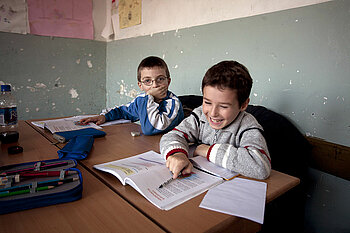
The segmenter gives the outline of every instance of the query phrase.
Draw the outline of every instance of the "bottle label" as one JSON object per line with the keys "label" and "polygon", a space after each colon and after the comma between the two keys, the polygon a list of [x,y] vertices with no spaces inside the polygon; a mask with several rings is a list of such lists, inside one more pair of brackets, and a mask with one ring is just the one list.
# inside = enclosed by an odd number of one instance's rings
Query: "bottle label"
{"label": "bottle label", "polygon": [[3,126],[13,125],[17,124],[17,107],[12,107],[10,108],[0,108],[0,125]]}

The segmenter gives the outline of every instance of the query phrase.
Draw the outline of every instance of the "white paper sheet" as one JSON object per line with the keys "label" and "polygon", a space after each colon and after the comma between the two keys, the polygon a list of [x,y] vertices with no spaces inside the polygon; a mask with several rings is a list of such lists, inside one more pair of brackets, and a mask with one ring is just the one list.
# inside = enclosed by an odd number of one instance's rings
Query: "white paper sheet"
{"label": "white paper sheet", "polygon": [[101,127],[105,126],[118,124],[129,123],[132,121],[124,119],[118,119],[120,120],[109,121],[102,124],[99,126],[103,126]]}
{"label": "white paper sheet", "polygon": [[0,31],[16,33],[27,34],[29,31],[29,29],[27,17],[27,9],[25,0],[0,0]]}
{"label": "white paper sheet", "polygon": [[261,182],[240,178],[236,178],[230,181],[227,181],[209,190],[201,202],[200,207],[203,208],[228,214],[248,219],[263,224],[265,207],[266,197],[266,193],[267,183]]}
{"label": "white paper sheet", "polygon": [[[96,116],[98,115],[78,115],[80,116],[75,116],[67,118],[64,118],[56,120],[37,121],[33,121],[32,124],[43,129],[44,129],[45,124],[48,122],[55,122],[60,121],[63,119],[70,121],[70,120],[77,121],[78,121],[84,118]],[[117,120],[106,122],[105,123],[98,126],[94,126],[94,128],[98,129],[102,129],[101,127],[110,125],[126,123],[130,123],[131,122],[130,120],[120,119],[121,120]]]}

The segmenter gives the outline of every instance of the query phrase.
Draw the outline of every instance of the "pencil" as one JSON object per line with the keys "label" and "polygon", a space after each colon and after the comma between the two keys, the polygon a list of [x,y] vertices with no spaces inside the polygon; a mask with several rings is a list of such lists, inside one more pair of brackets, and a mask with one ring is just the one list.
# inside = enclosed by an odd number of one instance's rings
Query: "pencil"
{"label": "pencil", "polygon": [[[17,195],[23,194],[30,193],[30,188],[27,189],[15,191],[8,191],[2,192],[0,193],[0,197],[5,197]],[[36,191],[42,191],[54,188],[56,186],[42,186],[44,187],[40,187],[36,188]]]}

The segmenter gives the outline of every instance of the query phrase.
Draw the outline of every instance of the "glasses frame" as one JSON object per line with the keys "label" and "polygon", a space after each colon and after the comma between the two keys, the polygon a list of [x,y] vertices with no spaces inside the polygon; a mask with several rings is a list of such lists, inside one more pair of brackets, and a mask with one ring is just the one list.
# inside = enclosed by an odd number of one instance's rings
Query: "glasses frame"
{"label": "glasses frame", "polygon": [[[141,81],[142,84],[146,86],[152,86],[155,81],[156,83],[157,84],[161,84],[165,83],[165,82],[168,78],[168,77],[161,75],[154,79],[148,79]],[[148,83],[145,83],[149,81],[151,81],[151,82],[147,84]],[[164,77],[164,80],[159,80],[162,79],[163,79]]]}

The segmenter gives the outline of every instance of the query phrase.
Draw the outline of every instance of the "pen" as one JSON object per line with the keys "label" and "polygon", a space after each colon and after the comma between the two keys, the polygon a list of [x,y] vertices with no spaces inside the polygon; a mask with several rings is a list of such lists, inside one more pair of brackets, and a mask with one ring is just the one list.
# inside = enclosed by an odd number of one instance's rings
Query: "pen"
{"label": "pen", "polygon": [[[34,171],[32,172],[23,172],[19,173],[20,177],[43,177],[56,176],[60,176],[61,172],[62,171]],[[76,174],[76,171],[66,171],[65,170],[64,175],[67,175]]]}
{"label": "pen", "polygon": [[[73,182],[79,180],[79,177],[74,177],[74,178],[56,179],[44,181],[38,182],[38,187],[40,187],[50,185],[59,185],[60,182],[62,184],[65,183]],[[33,185],[30,183],[28,184],[26,184],[15,186],[2,189],[0,189],[0,193],[7,191],[23,190],[26,189],[30,188]]]}
{"label": "pen", "polygon": [[212,173],[201,168],[198,164],[198,163],[191,159],[189,159],[195,169],[196,168],[198,170],[211,175],[215,176],[220,177],[226,181],[229,181],[239,176],[241,175],[239,174],[238,174],[234,176],[229,178],[225,178]]}
{"label": "pen", "polygon": [[208,174],[212,175],[216,176],[208,171],[201,169],[197,162],[193,161],[195,160],[189,159],[193,166],[195,168],[200,171],[204,172]]}
{"label": "pen", "polygon": [[[8,191],[2,192],[0,193],[0,197],[6,197],[10,196],[23,194],[28,193],[30,193],[30,188],[27,188],[27,189],[15,191]],[[51,189],[55,187],[56,186],[42,186],[44,187],[40,187],[36,188],[36,191],[41,191]]]}
{"label": "pen", "polygon": [[166,181],[159,186],[158,188],[162,188],[173,180],[172,176],[171,178]]}
{"label": "pen", "polygon": [[[171,178],[166,181],[159,186],[158,188],[162,188],[173,180],[174,180],[172,176]],[[189,174],[185,174],[187,175],[182,174],[182,173],[181,171],[178,177],[179,178],[187,177],[191,175],[191,173]]]}
{"label": "pen", "polygon": [[[28,171],[34,171],[35,169],[34,165],[33,167],[22,169],[20,169],[12,171],[4,172],[0,174],[1,176],[5,176],[18,173]],[[67,165],[68,165],[68,162],[59,162],[57,163],[44,164],[39,168],[44,169],[56,167]]]}
{"label": "pen", "polygon": [[[61,171],[35,171],[31,172],[22,172],[18,174],[15,175],[14,182],[17,183],[21,181],[23,177],[24,178],[31,178],[42,177],[59,176],[61,175]],[[0,185],[5,183],[12,179],[11,176],[8,176],[4,177],[0,177]],[[66,171],[65,170],[64,175],[69,175],[76,174],[76,171]]]}

